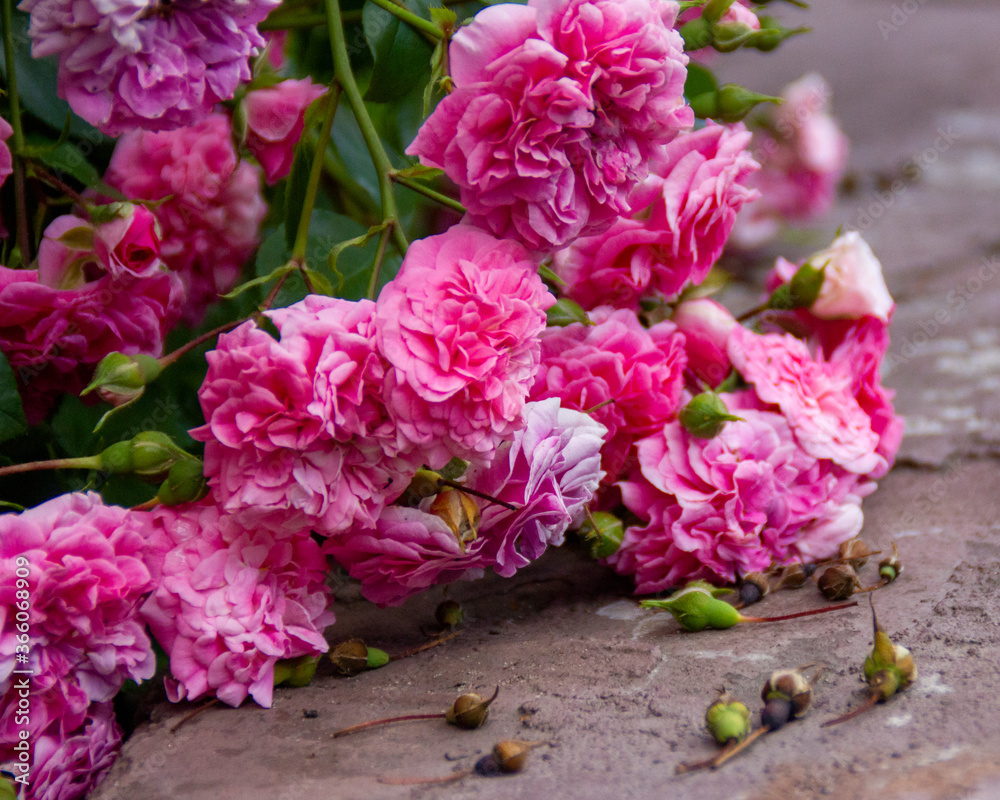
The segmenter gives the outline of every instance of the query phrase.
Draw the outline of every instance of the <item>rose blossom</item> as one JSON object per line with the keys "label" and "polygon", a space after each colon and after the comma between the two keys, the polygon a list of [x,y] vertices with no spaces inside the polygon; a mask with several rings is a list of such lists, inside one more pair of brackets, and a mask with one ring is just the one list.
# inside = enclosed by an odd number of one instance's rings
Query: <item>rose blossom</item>
{"label": "rose blossom", "polygon": [[805,343],[787,334],[755,334],[740,326],[734,330],[729,340],[728,353],[734,366],[753,387],[763,402],[777,405],[788,420],[800,446],[815,458],[827,458],[851,472],[862,475],[885,469],[885,459],[877,453],[879,438],[872,429],[870,419],[853,395],[850,366],[843,362],[814,361]]}
{"label": "rose blossom", "polygon": [[209,369],[198,393],[207,424],[190,432],[193,437],[205,443],[205,473],[222,506],[249,527],[259,523],[293,535],[311,527],[326,536],[356,524],[372,525],[383,507],[403,490],[416,466],[407,459],[391,458],[395,432],[378,397],[384,366],[374,350],[373,320],[374,303],[315,298],[273,314],[283,336],[280,343],[250,322],[219,338],[216,349],[207,354]]}
{"label": "rose blossom", "polygon": [[32,740],[33,760],[30,773],[32,796],[38,800],[77,800],[84,797],[98,784],[114,763],[120,749],[122,733],[116,721],[112,703],[94,703],[88,711],[86,721],[76,730],[63,734],[51,727]]}
{"label": "rose blossom", "polygon": [[688,368],[699,378],[713,387],[722,382],[729,374],[732,368],[727,351],[727,345],[730,334],[738,324],[728,309],[709,298],[699,298],[679,303],[670,319],[684,337]]}
{"label": "rose blossom", "polygon": [[833,203],[837,184],[843,173],[847,159],[848,141],[829,112],[830,87],[817,73],[810,73],[784,89],[782,95],[784,101],[774,112],[766,133],[758,133],[753,149],[763,167],[751,181],[751,186],[760,191],[761,197],[740,214],[733,234],[734,240],[740,247],[756,247],[774,237],[783,221],[802,221],[814,219],[827,211]]}
{"label": "rose blossom", "polygon": [[170,675],[165,681],[170,701],[193,700],[209,692],[231,706],[237,706],[249,695],[261,706],[271,707],[276,661],[307,655],[320,655],[329,649],[321,631],[335,619],[328,609],[329,591],[324,582],[327,566],[318,546],[308,535],[276,540],[268,531],[243,531],[210,501],[175,507],[162,507],[141,516],[156,562],[159,585],[140,610],[155,637],[170,657]]}
{"label": "rose blossom", "polygon": [[[17,646],[22,643],[17,629],[18,592],[30,594],[30,649],[28,667],[33,671],[31,729],[35,733],[53,724],[68,732],[81,725],[89,702],[110,702],[127,678],[140,682],[153,676],[156,664],[148,639],[136,615],[137,604],[152,582],[144,564],[145,540],[129,522],[127,509],[104,505],[96,493],[62,495],[27,511],[0,515],[0,693],[7,694],[15,675]],[[14,705],[10,705],[0,715],[0,741],[11,743],[18,737]],[[26,588],[18,585],[19,577],[28,583]]]}
{"label": "rose blossom", "polygon": [[611,2],[604,0],[541,0],[526,6],[507,4],[485,9],[457,32],[448,51],[455,90],[442,100],[406,152],[444,170],[457,185],[471,221],[502,237],[518,239],[533,250],[546,251],[565,246],[577,236],[597,233],[629,209],[628,194],[646,175],[647,163],[653,151],[693,123],[693,114],[682,102],[687,60],[679,36],[672,27],[679,6],[666,0]]}
{"label": "rose blossom", "polygon": [[672,322],[661,322],[648,329],[643,328],[633,312],[602,307],[588,313],[591,324],[574,323],[565,327],[547,329],[542,337],[542,362],[530,393],[530,400],[558,397],[564,407],[585,411],[608,429],[601,463],[609,482],[616,478],[635,439],[652,434],[678,412],[685,365],[684,341]]}
{"label": "rose blossom", "polygon": [[498,444],[518,427],[525,398],[539,362],[539,336],[546,324],[544,311],[555,301],[542,283],[527,252],[515,242],[498,240],[471,226],[459,225],[442,234],[412,243],[396,278],[383,289],[376,304],[377,347],[392,367],[387,371],[384,398],[397,427],[401,447],[414,447],[429,466],[439,469],[453,456],[469,460],[488,460]]}
{"label": "rose blossom", "polygon": [[[180,314],[182,289],[178,278],[162,269],[145,245],[152,246],[151,230],[141,223],[134,239],[131,226],[120,241],[108,231],[116,222],[98,226],[96,233],[86,221],[69,214],[56,218],[46,229],[39,249],[38,270],[12,270],[0,267],[0,347],[18,376],[29,424],[41,422],[56,397],[64,393],[78,393],[89,382],[94,365],[111,352],[161,356],[164,338]],[[59,240],[66,235],[74,239],[75,233],[84,232],[91,237],[109,236],[115,248],[81,246]],[[145,216],[136,212],[139,222]]]}
{"label": "rose blossom", "polygon": [[217,102],[232,98],[240,82],[251,78],[248,60],[266,43],[256,27],[277,4],[279,0],[173,0],[169,3],[150,0],[126,0],[110,5],[91,0],[75,3],[64,0],[22,0],[18,8],[31,14],[29,31],[33,58],[59,55],[58,92],[79,116],[113,137],[136,129],[169,130],[198,122],[208,116]]}
{"label": "rose blossom", "polygon": [[886,323],[895,305],[883,278],[881,265],[869,246],[855,230],[837,237],[828,248],[810,256],[807,261],[817,269],[824,268],[824,278],[819,295],[809,310],[815,316],[822,319],[858,319],[867,315],[874,316]]}
{"label": "rose blossom", "polygon": [[642,296],[673,297],[687,282],[700,283],[720,255],[742,205],[758,195],[746,186],[748,178],[759,167],[746,149],[751,136],[742,125],[724,126],[710,123],[700,130],[679,136],[666,146],[652,166],[653,175],[632,195],[635,211],[630,218],[619,218],[605,234],[581,238],[555,255],[554,268],[568,285],[567,295],[587,308],[605,304],[636,309]]}
{"label": "rose blossom", "polygon": [[7,139],[12,135],[13,130],[8,122],[4,119],[0,117],[0,184],[1,186],[12,173],[12,157],[9,149],[6,144]]}
{"label": "rose blossom", "polygon": [[670,423],[660,432],[637,443],[639,471],[620,484],[624,504],[647,524],[628,528],[619,551],[608,560],[621,574],[634,574],[639,594],[659,591],[694,577],[731,582],[741,575],[801,557],[820,558],[835,555],[839,543],[857,534],[861,526],[860,497],[857,477],[827,461],[818,460],[800,449],[783,415],[754,408],[755,399],[726,395],[726,404],[744,419],[727,424],[717,437],[705,440],[689,435],[678,422]]}
{"label": "rose blossom", "polygon": [[247,161],[239,162],[231,140],[230,122],[225,115],[216,113],[194,126],[163,133],[133,132],[119,139],[104,180],[129,198],[160,202],[154,211],[162,230],[161,256],[166,265],[180,276],[187,293],[183,320],[191,326],[199,323],[207,306],[233,287],[242,268],[259,243],[258,229],[267,209],[261,193],[259,169]]}
{"label": "rose blossom", "polygon": [[557,399],[525,404],[524,426],[500,446],[489,467],[471,467],[462,483],[518,507],[516,511],[478,501],[483,513],[475,540],[462,544],[444,519],[428,511],[431,500],[424,501],[421,508],[386,507],[372,531],[354,530],[328,540],[323,547],[361,583],[364,596],[381,605],[398,605],[411,595],[433,585],[480,577],[487,567],[506,577],[540,556],[548,546],[561,545],[566,529],[581,522],[584,507],[592,498],[602,476],[599,464],[604,427],[580,412],[559,407]]}
{"label": "rose blossom", "polygon": [[302,80],[289,79],[272,86],[248,92],[243,101],[247,127],[246,146],[262,166],[266,182],[271,186],[289,173],[294,157],[294,149],[302,134],[306,109],[315,100],[326,92],[326,87],[313,84],[309,77]]}

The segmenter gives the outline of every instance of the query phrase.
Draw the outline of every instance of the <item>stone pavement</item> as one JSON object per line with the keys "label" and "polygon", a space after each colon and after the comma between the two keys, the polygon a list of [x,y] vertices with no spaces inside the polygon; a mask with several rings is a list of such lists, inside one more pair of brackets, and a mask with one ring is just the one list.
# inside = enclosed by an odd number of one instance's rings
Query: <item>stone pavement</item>
{"label": "stone pavement", "polygon": [[[861,229],[883,263],[898,306],[887,373],[909,427],[897,467],[865,503],[865,538],[878,547],[899,543],[906,574],[876,596],[880,619],[894,640],[911,647],[920,669],[918,683],[886,704],[843,726],[820,730],[819,722],[854,706],[864,696],[858,670],[870,645],[871,621],[866,606],[798,622],[689,635],[679,633],[671,618],[636,608],[624,583],[570,547],[552,553],[513,579],[455,585],[449,593],[468,610],[462,634],[445,645],[348,680],[323,672],[307,689],[277,690],[273,709],[212,707],[171,734],[170,729],[192,706],[156,705],[92,800],[263,800],[403,798],[703,798],[796,800],[826,795],[865,799],[1000,798],[1000,403],[1000,23],[993,0],[825,0],[806,16],[816,31],[766,58],[752,53],[721,61],[725,76],[772,92],[809,69],[819,69],[833,83],[835,109],[852,141],[856,189],[803,252],[827,244],[837,224]],[[701,717],[721,684],[758,709],[758,691],[771,670],[816,661],[832,665],[819,683],[812,714],[765,739],[717,772],[674,777],[675,764],[713,754]],[[393,653],[423,642],[441,591],[413,599],[400,609],[375,610],[347,585],[338,592],[332,642],[356,635]],[[413,722],[331,741],[330,731],[368,718],[445,709],[462,690],[490,691],[499,683],[500,693],[485,728],[464,733],[440,721]],[[470,777],[447,785],[419,786],[378,783],[375,776],[442,776],[471,765],[500,738],[545,741],[519,775],[493,779]],[[812,589],[769,597],[760,613],[779,614],[813,605]],[[776,2],[783,19],[798,22],[800,12]]]}

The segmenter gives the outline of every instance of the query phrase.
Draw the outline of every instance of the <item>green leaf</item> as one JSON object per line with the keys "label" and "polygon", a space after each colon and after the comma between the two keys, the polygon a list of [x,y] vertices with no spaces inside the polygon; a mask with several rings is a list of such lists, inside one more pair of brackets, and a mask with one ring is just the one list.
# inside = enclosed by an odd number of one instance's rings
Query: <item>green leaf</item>
{"label": "green leaf", "polygon": [[440,169],[419,164],[417,164],[407,168],[396,170],[395,174],[403,178],[418,179],[429,181],[444,175],[444,171]]}
{"label": "green leaf", "polygon": [[[421,35],[396,17],[371,3],[365,3],[362,12],[364,33],[375,62],[365,99],[382,104],[405,96],[421,82],[430,67],[430,60],[433,48]],[[429,16],[427,5],[423,0],[411,0],[408,9],[425,18]]]}
{"label": "green leaf", "polygon": [[21,435],[27,431],[27,424],[14,373],[5,355],[0,352],[0,441],[6,441]]}
{"label": "green leaf", "polygon": [[305,273],[309,280],[315,293],[328,296],[334,296],[334,291],[330,281],[325,275],[315,270],[306,268]]}
{"label": "green leaf", "polygon": [[250,280],[236,287],[228,293],[220,296],[223,299],[232,299],[253,288],[266,285],[277,280],[283,275],[293,272],[296,267],[286,262],[269,273]]}
{"label": "green leaf", "polygon": [[29,142],[25,148],[25,156],[40,161],[56,173],[56,177],[61,177],[65,174],[69,175],[88,188],[97,186],[100,181],[100,175],[95,167],[89,163],[77,146],[69,142],[51,143],[37,137],[29,137]]}
{"label": "green leaf", "polygon": [[688,64],[688,69],[684,92],[686,97],[690,98],[703,94],[716,91],[718,87],[717,80],[712,72],[699,64],[693,62]]}

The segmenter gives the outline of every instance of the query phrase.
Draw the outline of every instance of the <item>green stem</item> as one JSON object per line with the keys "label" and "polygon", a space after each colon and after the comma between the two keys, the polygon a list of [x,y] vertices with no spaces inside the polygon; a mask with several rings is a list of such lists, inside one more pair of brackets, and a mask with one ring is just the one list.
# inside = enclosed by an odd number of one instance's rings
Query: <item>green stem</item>
{"label": "green stem", "polygon": [[373,265],[369,284],[367,288],[366,297],[371,300],[375,299],[381,269],[389,237],[396,223],[390,223],[383,231],[379,238],[378,245]]}
{"label": "green stem", "polygon": [[325,25],[327,20],[326,15],[317,13],[318,14],[291,14],[267,19],[258,26],[258,30],[262,32],[286,30],[297,28],[310,28]]}
{"label": "green stem", "polygon": [[405,255],[408,245],[405,235],[398,223],[399,217],[390,176],[393,168],[365,105],[351,68],[341,17],[339,0],[325,0],[335,78],[342,86],[376,170],[378,180],[383,220],[391,223],[394,241],[401,254]]}
{"label": "green stem", "polygon": [[392,180],[436,202],[461,214],[465,214],[467,209],[458,201],[432,189],[424,184],[414,180],[400,176],[396,172],[391,175]]}
{"label": "green stem", "polygon": [[442,31],[431,22],[409,11],[391,0],[370,0],[376,5],[405,22],[413,28],[431,38],[435,43],[442,38]]}
{"label": "green stem", "polygon": [[84,457],[68,458],[33,462],[11,465],[0,468],[0,477],[15,474],[33,471],[56,469],[100,469],[101,465],[100,456],[88,456]]}
{"label": "green stem", "polygon": [[331,85],[324,117],[322,121],[305,193],[301,214],[291,255],[292,260],[300,264],[304,264],[311,218],[323,169],[325,152],[329,143],[332,128],[342,91],[340,85],[335,82]]}
{"label": "green stem", "polygon": [[2,21],[7,80],[7,92],[10,99],[10,121],[13,133],[13,170],[16,210],[16,240],[20,251],[22,263],[27,264],[31,259],[31,244],[27,214],[25,186],[25,175],[23,157],[24,141],[14,56],[15,51],[12,21],[12,0],[2,0]]}

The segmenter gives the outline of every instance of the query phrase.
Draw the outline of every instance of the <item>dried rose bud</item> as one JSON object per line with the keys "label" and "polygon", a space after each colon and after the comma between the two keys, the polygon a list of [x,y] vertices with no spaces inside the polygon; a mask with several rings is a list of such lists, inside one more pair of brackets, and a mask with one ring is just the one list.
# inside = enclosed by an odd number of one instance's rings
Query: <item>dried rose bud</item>
{"label": "dried rose bud", "polygon": [[347,677],[354,676],[367,669],[374,669],[385,665],[389,660],[389,655],[380,649],[367,647],[361,639],[351,639],[337,645],[330,653],[329,657],[337,674]]}
{"label": "dried rose bud", "polygon": [[436,496],[429,509],[431,513],[441,518],[452,531],[458,540],[464,553],[466,544],[475,540],[478,536],[478,531],[481,514],[479,506],[470,495],[460,490],[445,486]]}
{"label": "dried rose bud", "polygon": [[745,574],[740,580],[739,595],[741,604],[744,606],[751,605],[760,601],[770,592],[770,583],[767,577],[763,573],[757,572]]}
{"label": "dried rose bud", "polygon": [[892,542],[892,556],[882,560],[879,564],[879,575],[885,583],[890,583],[897,579],[903,570],[903,566],[900,560],[897,546],[895,542]]}
{"label": "dried rose bud", "polygon": [[848,564],[839,564],[828,567],[821,575],[818,582],[819,589],[825,598],[832,601],[848,599],[861,587],[854,569]]}
{"label": "dried rose bud", "polygon": [[451,599],[446,599],[439,604],[435,610],[435,619],[441,626],[446,627],[453,628],[460,624],[464,619],[464,611],[460,603]]}
{"label": "dried rose bud", "polygon": [[459,696],[451,707],[444,715],[447,722],[463,729],[476,729],[482,726],[487,719],[489,707],[499,694],[499,685],[493,695],[486,699],[476,693],[471,692]]}
{"label": "dried rose bud", "polygon": [[511,773],[520,771],[526,762],[529,753],[533,748],[534,744],[516,740],[502,740],[494,746],[493,755],[501,771],[505,773]]}
{"label": "dried rose bud", "polygon": [[859,538],[855,537],[841,544],[838,553],[840,559],[845,560],[856,570],[863,568],[872,552],[868,546]]}

